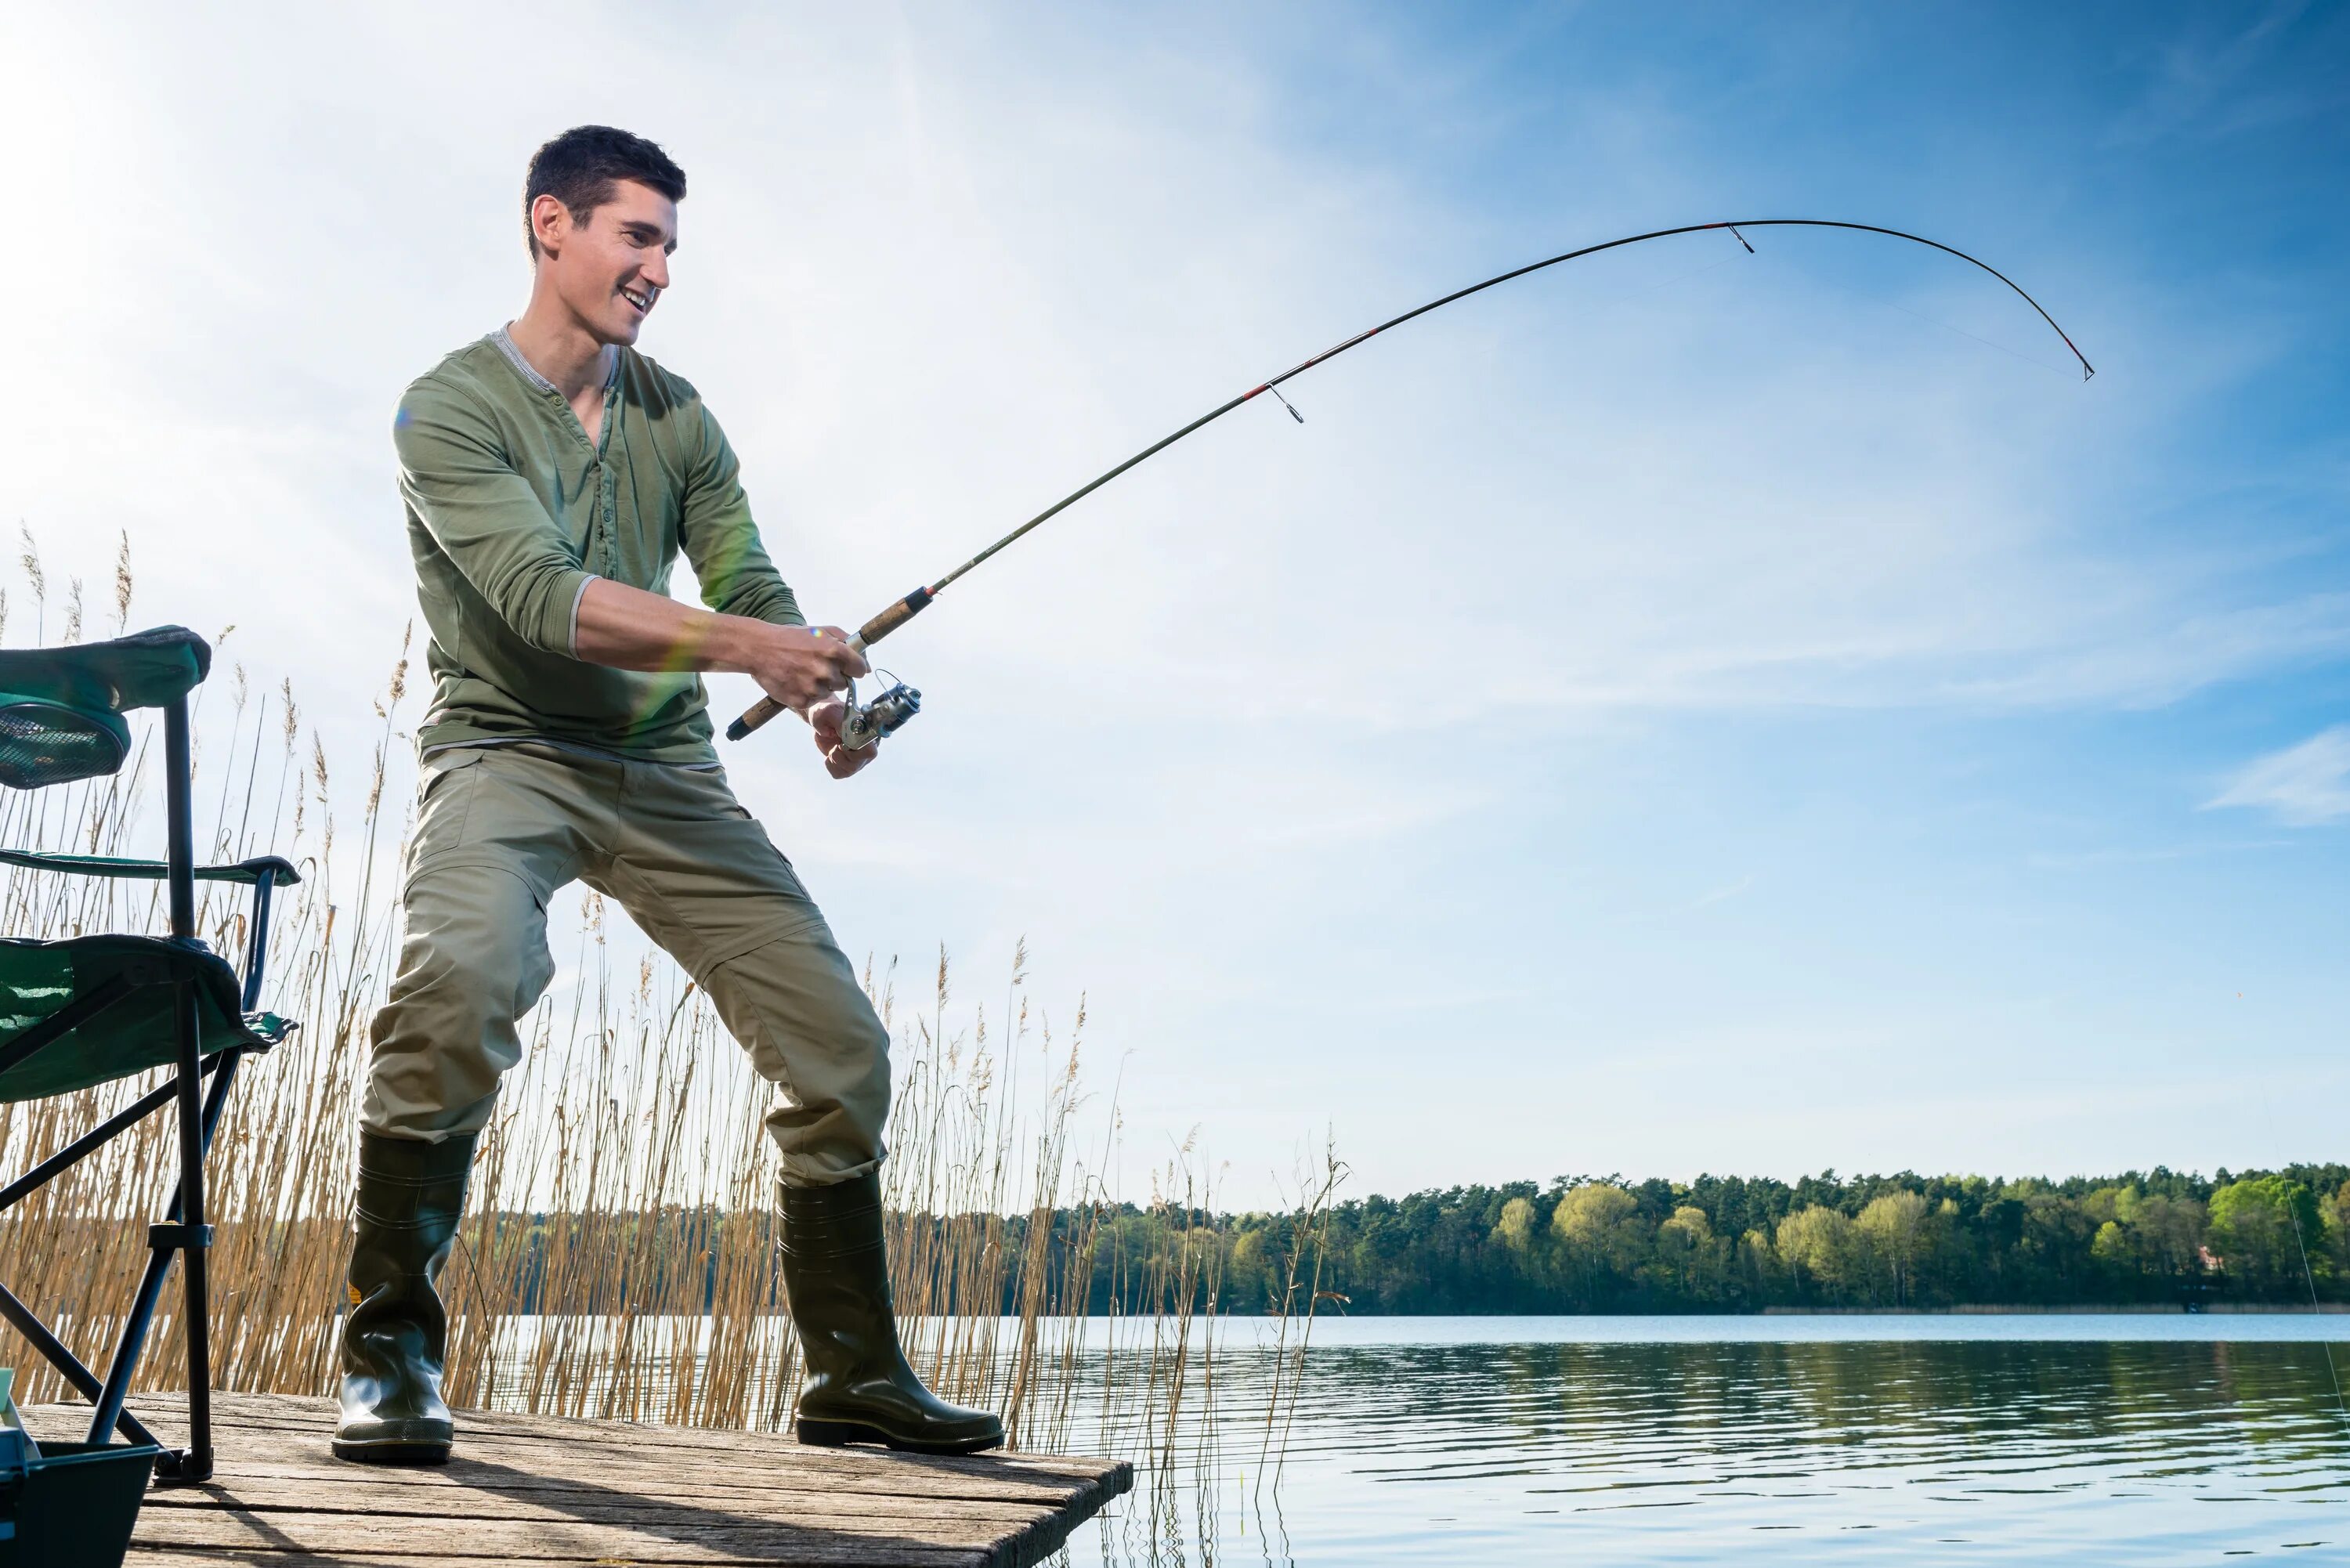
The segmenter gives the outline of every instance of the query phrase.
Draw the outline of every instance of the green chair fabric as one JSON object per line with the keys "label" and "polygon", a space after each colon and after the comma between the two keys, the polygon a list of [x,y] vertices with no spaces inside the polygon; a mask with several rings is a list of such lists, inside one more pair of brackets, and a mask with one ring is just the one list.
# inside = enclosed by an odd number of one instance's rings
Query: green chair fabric
{"label": "green chair fabric", "polygon": [[77,998],[118,979],[134,986],[122,1000],[0,1073],[0,1103],[42,1099],[172,1064],[177,1058],[172,982],[194,981],[203,1055],[237,1045],[268,1048],[282,1040],[293,1025],[273,1013],[243,1013],[237,977],[228,961],[206,950],[165,939],[109,934],[52,941],[0,939],[0,1049]]}
{"label": "green chair fabric", "polygon": [[112,774],[128,756],[129,730],[120,714],[131,709],[164,706],[186,695],[208,674],[211,650],[204,639],[183,628],[167,627],[107,641],[43,649],[0,649],[0,784],[28,789]]}
{"label": "green chair fabric", "polygon": [[117,713],[79,709],[0,691],[0,782],[16,789],[31,789],[110,774],[120,769],[128,755],[129,728]]}
{"label": "green chair fabric", "polygon": [[203,638],[182,627],[165,627],[115,639],[58,647],[0,650],[0,690],[72,707],[120,713],[133,709],[163,706],[191,691],[208,673],[212,650]]}

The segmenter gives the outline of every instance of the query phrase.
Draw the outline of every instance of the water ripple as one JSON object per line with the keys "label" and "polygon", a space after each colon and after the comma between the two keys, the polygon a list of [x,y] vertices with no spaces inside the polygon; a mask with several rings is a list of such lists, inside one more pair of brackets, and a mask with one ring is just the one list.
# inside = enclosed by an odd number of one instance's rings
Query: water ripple
{"label": "water ripple", "polygon": [[1276,1484],[1255,1473],[1272,1361],[1246,1347],[1220,1356],[1213,1409],[1201,1414],[1173,1476],[1157,1478],[1159,1506],[1190,1509],[1175,1521],[1134,1502],[1074,1545],[1073,1563],[1352,1563],[1380,1561],[1659,1564],[1724,1561],[1878,1564],[2210,1562],[2215,1555],[2296,1553],[2295,1562],[2350,1561],[2350,1436],[2319,1344],[2176,1340],[2097,1341],[2011,1336],[1993,1340],[1342,1345],[1313,1353]]}

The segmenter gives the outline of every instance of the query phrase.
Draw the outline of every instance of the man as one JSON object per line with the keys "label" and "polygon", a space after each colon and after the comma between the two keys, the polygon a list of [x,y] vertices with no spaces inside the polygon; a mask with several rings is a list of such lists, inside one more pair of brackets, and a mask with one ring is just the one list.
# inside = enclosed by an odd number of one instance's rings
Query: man
{"label": "man", "polygon": [[[404,870],[405,935],[397,975],[372,1028],[335,1453],[348,1459],[433,1463],[448,1457],[453,1425],[441,1394],[446,1322],[434,1285],[453,1241],[473,1146],[520,1047],[516,1028],[551,978],[545,915],[555,891],[576,878],[616,900],[693,976],[777,1095],[765,1124],[779,1150],[785,1282],[807,1373],[796,1412],[799,1440],[970,1453],[1002,1441],[997,1417],[940,1401],[911,1374],[899,1347],[885,1266],[878,1168],[889,1094],[887,1033],[792,867],[732,794],[714,754],[700,670],[737,670],[809,721],[831,776],[847,778],[876,754],[840,747],[841,689],[867,668],[837,627],[809,628],[761,545],[728,443],[693,389],[631,348],[669,280],[685,176],[657,145],[616,129],[587,125],[556,137],[531,160],[524,203],[534,278],[528,307],[508,327],[452,354],[407,389],[394,439],[436,693],[418,738],[423,770],[419,818]],[[668,597],[670,567],[681,548],[700,581],[707,613]]]}

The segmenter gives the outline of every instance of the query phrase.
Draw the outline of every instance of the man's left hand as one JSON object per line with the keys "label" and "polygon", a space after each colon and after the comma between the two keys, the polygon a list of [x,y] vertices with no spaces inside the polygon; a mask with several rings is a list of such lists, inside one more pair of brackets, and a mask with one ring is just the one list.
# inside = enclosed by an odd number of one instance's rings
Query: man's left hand
{"label": "man's left hand", "polygon": [[847,779],[871,763],[879,753],[879,740],[864,747],[852,749],[840,744],[840,729],[848,712],[845,702],[831,699],[809,710],[806,716],[829,775],[836,779]]}

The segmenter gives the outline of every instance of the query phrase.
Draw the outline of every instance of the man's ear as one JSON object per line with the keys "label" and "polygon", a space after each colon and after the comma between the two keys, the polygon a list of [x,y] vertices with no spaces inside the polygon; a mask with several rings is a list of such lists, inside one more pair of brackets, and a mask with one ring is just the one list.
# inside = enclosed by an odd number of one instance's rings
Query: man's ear
{"label": "man's ear", "polygon": [[542,193],[533,201],[531,212],[532,229],[541,254],[558,254],[562,244],[573,228],[571,214],[562,202],[552,194]]}

